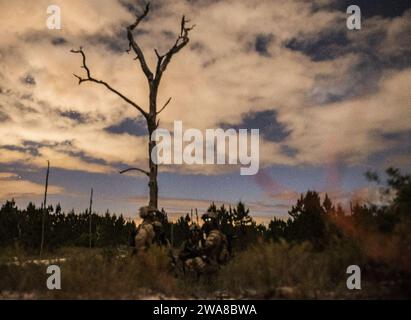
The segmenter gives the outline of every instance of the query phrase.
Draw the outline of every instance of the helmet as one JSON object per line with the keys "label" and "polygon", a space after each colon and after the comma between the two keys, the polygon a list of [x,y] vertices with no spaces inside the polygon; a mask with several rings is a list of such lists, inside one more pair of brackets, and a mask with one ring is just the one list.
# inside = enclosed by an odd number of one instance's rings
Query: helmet
{"label": "helmet", "polygon": [[206,213],[202,215],[202,219],[204,220],[204,224],[202,226],[202,231],[206,233],[207,234],[209,234],[210,231],[214,229],[218,229],[219,228],[218,223],[219,225],[218,219],[218,215],[216,211],[212,209],[209,209]]}
{"label": "helmet", "polygon": [[154,217],[154,212],[157,210],[153,207],[148,206],[144,206],[139,209],[139,216],[143,219],[150,217]]}

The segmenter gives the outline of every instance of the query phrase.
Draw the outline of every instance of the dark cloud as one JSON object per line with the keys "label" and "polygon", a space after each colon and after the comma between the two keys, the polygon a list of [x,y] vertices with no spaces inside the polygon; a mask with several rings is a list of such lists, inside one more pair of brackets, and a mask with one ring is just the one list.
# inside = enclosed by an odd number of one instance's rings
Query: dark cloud
{"label": "dark cloud", "polygon": [[[308,56],[314,61],[322,61],[334,59],[350,53],[362,55],[368,59],[370,63],[378,64],[383,68],[389,68],[402,69],[411,66],[411,50],[409,44],[411,40],[411,24],[404,24],[403,30],[397,31],[395,35],[389,35],[387,31],[389,20],[385,20],[384,24],[381,20],[371,20],[368,22],[364,22],[360,31],[350,31],[345,26],[345,21],[344,19],[335,24],[339,27],[330,29],[319,33],[316,32],[311,34],[295,37],[285,42],[284,46],[291,50],[301,52]],[[396,50],[388,50],[391,48],[384,48],[383,46],[387,41],[391,41]]]}
{"label": "dark cloud", "polygon": [[26,85],[32,86],[36,85],[36,83],[35,79],[32,75],[28,74],[24,76],[21,80],[22,83]]}
{"label": "dark cloud", "polygon": [[[134,15],[141,14],[143,11],[146,5],[146,2],[143,0],[139,0],[135,1],[131,0],[119,0],[119,3],[131,13]],[[155,6],[155,3],[150,3],[150,6],[152,9],[154,4]]]}
{"label": "dark cloud", "polygon": [[194,51],[196,51],[200,53],[204,52],[205,48],[205,47],[201,42],[197,41],[193,41],[190,46],[190,49]]}
{"label": "dark cloud", "polygon": [[[101,164],[105,165],[108,163],[104,160],[87,155],[82,151],[80,151],[76,148],[74,140],[64,140],[66,141],[59,142],[43,143],[42,146],[45,146],[67,155],[74,157],[79,158],[84,161],[90,163]],[[33,143],[34,146],[37,143]]]}
{"label": "dark cloud", "polygon": [[86,155],[83,151],[79,151],[75,146],[73,141],[68,140],[60,142],[52,142],[48,141],[38,142],[27,140],[22,142],[22,144],[18,146],[16,145],[5,145],[1,146],[2,149],[21,152],[36,157],[41,155],[41,148],[49,148],[61,153],[69,155],[73,157],[79,158],[85,162],[106,165],[107,163],[106,161]]}
{"label": "dark cloud", "polygon": [[[385,150],[370,155],[367,160],[369,164],[376,165],[380,164],[381,166],[385,166],[388,158],[389,159],[393,156],[411,156],[411,130],[406,130],[404,131],[385,133],[378,131],[377,130],[374,134],[380,137],[384,142]],[[407,167],[411,167],[411,163],[408,163]]]}
{"label": "dark cloud", "polygon": [[402,16],[404,12],[411,8],[411,0],[358,0],[354,1],[350,0],[335,0],[327,6],[324,6],[321,8],[326,9],[339,10],[343,12],[346,12],[347,7],[354,4],[359,6],[361,10],[361,14],[363,18],[368,18],[378,16],[390,18],[395,17]]}
{"label": "dark cloud", "polygon": [[137,119],[127,118],[117,124],[107,127],[104,129],[108,132],[116,134],[122,134],[126,133],[132,135],[139,136],[143,136],[147,134],[147,130],[145,121],[141,118]]}
{"label": "dark cloud", "polygon": [[67,44],[67,40],[65,38],[61,37],[56,37],[51,40],[51,43],[56,46]]}
{"label": "dark cloud", "polygon": [[88,163],[98,164],[103,165],[107,165],[107,163],[105,160],[92,157],[87,155],[82,151],[66,151],[66,150],[62,152],[73,157],[79,158],[84,161]]}
{"label": "dark cloud", "polygon": [[38,111],[37,110],[22,103],[18,101],[17,100],[14,104],[15,109],[16,108],[24,114],[31,113],[38,113]]}
{"label": "dark cloud", "polygon": [[346,72],[340,75],[326,76],[322,75],[316,76],[314,84],[314,89],[309,96],[310,101],[315,104],[323,104],[334,103],[372,93],[378,90],[379,81],[383,73],[383,68],[379,61],[378,56],[364,53],[359,55],[357,61],[350,66]]}
{"label": "dark cloud", "polygon": [[352,54],[355,58],[349,68],[331,76],[325,76],[321,75],[316,77],[313,91],[309,96],[314,104],[327,104],[366,95],[377,91],[380,80],[386,70],[402,70],[411,66],[411,48],[409,44],[411,40],[411,24],[403,24],[402,29],[395,32],[388,33],[389,19],[383,21],[378,19],[365,22],[361,30],[356,33],[345,28],[345,22],[341,22],[336,29],[332,29],[322,32],[293,38],[284,43],[285,47],[291,50],[300,52],[306,55],[316,62],[331,60]]}
{"label": "dark cloud", "polygon": [[270,55],[268,48],[271,42],[273,41],[274,37],[272,34],[260,34],[256,36],[255,41],[255,49],[260,55],[269,57]]}
{"label": "dark cloud", "polygon": [[26,43],[37,43],[42,41],[46,38],[44,37],[48,37],[46,31],[31,30],[25,33],[26,34],[21,35],[21,39]]}
{"label": "dark cloud", "polygon": [[269,141],[280,142],[284,140],[291,132],[284,124],[279,122],[277,118],[277,112],[274,110],[267,110],[263,111],[250,113],[244,115],[240,124],[234,125],[223,123],[220,126],[225,129],[231,128],[237,129],[259,129],[262,136]]}
{"label": "dark cloud", "polygon": [[124,53],[128,48],[128,44],[127,39],[125,35],[125,29],[123,30],[118,30],[114,36],[94,36],[89,39],[89,42],[91,42],[91,44],[97,44],[105,46],[107,49],[115,53]]}
{"label": "dark cloud", "polygon": [[289,146],[285,145],[281,146],[281,152],[289,157],[293,157],[297,155],[298,154],[298,150]]}
{"label": "dark cloud", "polygon": [[348,49],[347,48],[350,42],[347,36],[347,31],[343,30],[332,30],[321,33],[323,34],[317,34],[291,39],[285,43],[285,47],[291,50],[301,52],[310,57],[314,61],[319,61],[335,59],[336,58],[347,53]]}
{"label": "dark cloud", "polygon": [[387,147],[382,151],[370,155],[368,159],[370,163],[382,162],[391,155],[396,154],[411,155],[411,130],[394,131],[390,132],[384,132],[381,130],[375,130],[369,134],[376,136],[383,144]]}
{"label": "dark cloud", "polygon": [[61,111],[60,110],[59,115],[63,117],[68,118],[80,124],[82,124],[86,123],[90,121],[90,117],[86,114],[71,110],[66,110],[68,111]]}
{"label": "dark cloud", "polygon": [[13,145],[6,145],[2,146],[2,148],[7,150],[14,151],[22,152],[34,156],[39,156],[40,154],[38,150],[41,147],[47,146],[47,144],[40,143],[31,141],[24,141],[21,146]]}
{"label": "dark cloud", "polygon": [[176,39],[177,37],[175,33],[171,31],[165,30],[164,30],[161,32],[164,37],[168,39]]}
{"label": "dark cloud", "polygon": [[389,147],[395,147],[401,149],[402,151],[403,152],[411,154],[411,130],[407,130],[403,131],[394,132],[386,133],[379,133],[384,140],[385,140],[385,144]]}

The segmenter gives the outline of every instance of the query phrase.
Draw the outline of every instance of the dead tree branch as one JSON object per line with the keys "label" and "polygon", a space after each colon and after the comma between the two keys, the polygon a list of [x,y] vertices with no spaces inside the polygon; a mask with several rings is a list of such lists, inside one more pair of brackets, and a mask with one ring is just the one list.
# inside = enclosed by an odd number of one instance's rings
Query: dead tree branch
{"label": "dead tree branch", "polygon": [[91,75],[90,69],[88,67],[86,63],[86,56],[81,46],[79,50],[71,50],[72,53],[80,53],[82,56],[82,68],[86,70],[86,73],[87,77],[83,78],[75,74],[74,75],[79,81],[79,85],[83,82],[89,81],[92,82],[103,85],[109,90],[114,93],[120,97],[135,108],[146,118],[148,118],[148,113],[145,111],[137,104],[133,101],[128,98],[108,84],[107,82],[93,78]]}
{"label": "dead tree branch", "polygon": [[135,22],[129,26],[127,28],[127,37],[129,41],[129,48],[126,52],[130,52],[132,48],[136,55],[136,59],[139,60],[142,69],[144,73],[149,81],[153,80],[153,75],[151,71],[148,66],[143,53],[140,47],[136,41],[135,40],[132,32],[147,15],[150,9],[150,4],[149,2],[146,6],[144,11],[142,15],[138,16],[137,17]]}
{"label": "dead tree branch", "polygon": [[159,82],[163,73],[166,69],[172,58],[174,54],[176,54],[184,47],[189,43],[189,32],[196,26],[194,25],[189,27],[186,25],[190,21],[186,19],[184,15],[182,16],[180,27],[180,33],[177,38],[174,44],[164,55],[160,55],[156,49],[155,51],[158,59],[157,64],[155,80]]}
{"label": "dead tree branch", "polygon": [[170,97],[161,109],[156,113],[157,115],[161,113],[167,106],[170,102],[172,98]]}
{"label": "dead tree branch", "polygon": [[139,168],[133,167],[134,168],[129,168],[121,171],[118,173],[123,174],[130,171],[137,171],[143,173],[148,176],[151,174],[147,171]]}

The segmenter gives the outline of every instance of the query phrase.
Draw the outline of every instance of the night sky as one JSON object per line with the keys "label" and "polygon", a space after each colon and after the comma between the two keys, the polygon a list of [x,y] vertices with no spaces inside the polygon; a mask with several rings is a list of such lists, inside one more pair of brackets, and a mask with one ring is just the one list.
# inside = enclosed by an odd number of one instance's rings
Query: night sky
{"label": "night sky", "polygon": [[[159,177],[159,205],[172,214],[188,212],[192,207],[204,211],[210,202],[233,204],[241,200],[246,202],[254,216],[264,219],[285,215],[302,192],[314,189],[347,206],[350,201],[378,201],[378,189],[366,180],[364,174],[368,169],[382,172],[390,165],[409,172],[411,162],[411,1],[342,1],[338,0],[292,1],[254,1],[178,0],[174,1],[152,1],[151,13],[134,34],[153,69],[156,61],[154,47],[163,53],[174,43],[183,13],[197,26],[190,34],[190,43],[174,57],[164,75],[159,91],[159,106],[172,97],[170,105],[160,115],[161,127],[172,129],[174,120],[182,120],[184,128],[260,129],[260,172],[254,176],[240,176],[239,167],[172,165],[161,167]],[[82,74],[80,56],[69,52],[82,46],[87,55],[88,65],[96,78],[104,80],[146,108],[148,101],[146,80],[134,56],[126,53],[127,43],[125,28],[141,10],[142,1],[126,0],[99,1],[95,0],[53,1],[61,7],[62,30],[49,30],[46,25],[48,1],[0,1],[0,201],[15,198],[19,205],[25,206],[31,201],[41,204],[47,159],[51,162],[49,204],[61,203],[64,210],[84,210],[88,205],[90,188],[94,188],[94,209],[101,214],[108,210],[135,218],[138,207],[147,203],[147,178],[134,173],[119,175],[119,170],[134,166],[147,167],[147,129],[139,113],[101,86],[89,83],[79,84],[73,73]],[[346,8],[351,4],[360,5],[362,15],[362,30],[351,31],[346,28]]]}

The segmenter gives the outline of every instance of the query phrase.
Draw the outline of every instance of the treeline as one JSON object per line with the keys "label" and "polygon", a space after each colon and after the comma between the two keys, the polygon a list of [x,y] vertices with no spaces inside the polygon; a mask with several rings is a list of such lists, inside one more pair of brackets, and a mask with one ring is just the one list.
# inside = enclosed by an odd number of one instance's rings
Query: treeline
{"label": "treeline", "polygon": [[[400,237],[410,233],[411,181],[410,175],[402,175],[398,169],[387,169],[387,181],[383,184],[376,173],[366,173],[369,180],[379,184],[380,194],[389,199],[382,205],[353,203],[349,211],[345,213],[340,205],[334,204],[326,194],[323,201],[317,191],[309,191],[301,196],[288,212],[290,217],[286,220],[274,218],[268,225],[258,224],[252,218],[244,203],[240,202],[234,207],[222,206],[218,208],[213,204],[209,207],[217,212],[221,230],[227,235],[229,245],[233,251],[240,251],[255,243],[267,241],[296,243],[309,242],[317,250],[321,250],[332,244],[340,241],[364,239],[369,242],[370,235],[393,235],[401,231]],[[18,245],[27,249],[39,249],[41,238],[41,222],[43,210],[31,204],[24,210],[18,209],[13,201],[7,201],[0,209],[0,247]],[[45,245],[47,250],[63,246],[89,246],[90,235],[89,230],[90,215],[86,212],[77,214],[73,211],[67,214],[62,212],[59,204],[55,209],[50,206],[46,212],[45,227]],[[92,213],[91,243],[93,247],[127,245],[135,227],[134,222],[126,221],[123,217],[108,212],[103,216]],[[175,222],[168,221],[167,215],[163,210],[157,218],[163,222],[163,237],[169,240],[177,248],[189,235],[189,227],[191,223],[201,222],[201,217],[190,214],[181,217]]]}
{"label": "treeline", "polygon": [[[376,173],[369,172],[365,174],[371,183],[376,183],[381,197],[379,205],[368,203],[351,203],[349,210],[344,210],[340,204],[333,204],[327,193],[322,200],[317,191],[309,191],[302,195],[288,212],[289,219],[272,219],[268,225],[258,224],[251,217],[249,211],[241,201],[235,208],[223,206],[217,208],[213,203],[209,208],[217,211],[221,230],[226,234],[233,249],[239,251],[257,242],[267,241],[295,243],[309,242],[317,250],[322,250],[334,244],[344,241],[350,241],[362,246],[364,250],[369,250],[367,246],[388,245],[383,242],[394,237],[398,245],[410,246],[405,243],[411,239],[408,235],[411,231],[411,177],[407,174],[403,174],[397,169],[389,168],[386,172],[386,180],[384,184]],[[188,235],[192,217],[187,213],[186,217],[182,217],[173,225],[175,244],[179,245]],[[167,236],[170,237],[170,224],[167,231]],[[377,240],[381,242],[377,244]]]}
{"label": "treeline", "polygon": [[[90,242],[90,216],[88,212],[76,213],[73,210],[67,214],[63,213],[59,204],[54,209],[51,205],[45,210],[30,203],[25,210],[20,210],[13,200],[7,202],[0,208],[0,247],[17,246],[29,250],[34,250],[39,249],[41,240],[41,231],[43,212],[45,215],[45,249],[52,250],[64,246],[89,246]],[[130,233],[135,227],[134,222],[130,222],[125,220],[122,215],[118,216],[111,214],[107,211],[105,215],[101,216],[94,213],[91,216],[91,243],[93,247],[99,247],[121,245],[127,243]]]}

